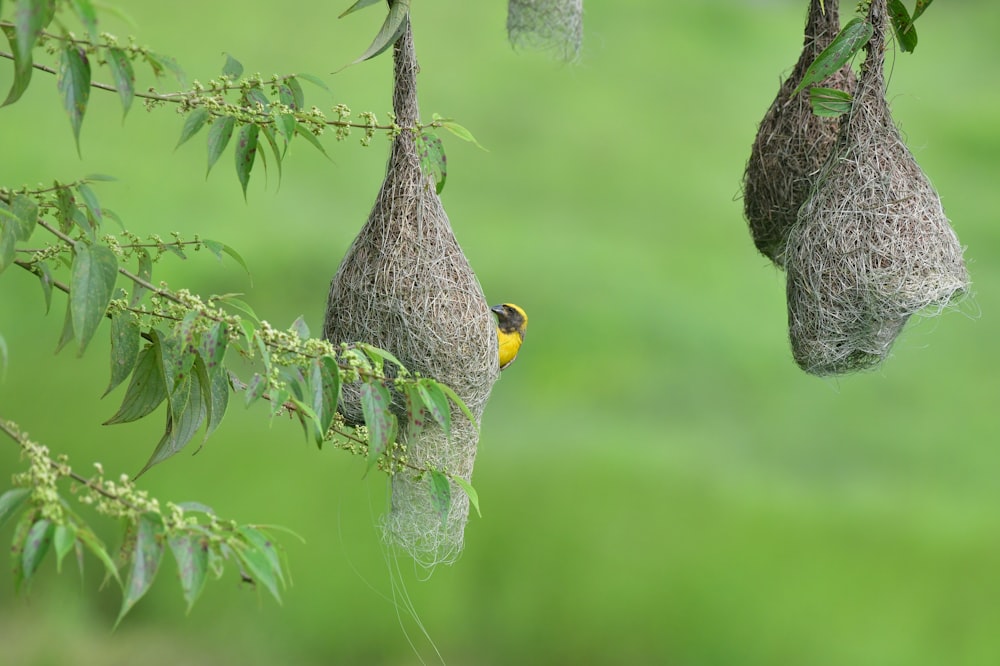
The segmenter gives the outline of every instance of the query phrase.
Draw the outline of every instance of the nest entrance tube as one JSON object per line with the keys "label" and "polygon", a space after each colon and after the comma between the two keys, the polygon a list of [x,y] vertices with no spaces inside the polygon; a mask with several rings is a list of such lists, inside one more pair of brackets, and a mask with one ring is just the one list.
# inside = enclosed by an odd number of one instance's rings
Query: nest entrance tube
{"label": "nest entrance tube", "polygon": [[[807,198],[818,171],[826,160],[836,140],[839,124],[838,119],[817,116],[812,112],[808,88],[791,95],[803,79],[808,68],[839,33],[838,0],[810,0],[803,50],[791,74],[781,86],[777,95],[761,121],[746,168],[743,185],[744,212],[755,245],[760,252],[778,266],[783,267],[788,235],[796,222],[798,210]],[[820,83],[824,86],[848,92],[854,88],[856,79],[848,63]]]}
{"label": "nest entrance tube", "polygon": [[[495,323],[479,283],[453,233],[447,215],[430,179],[421,171],[413,130],[419,122],[416,82],[417,64],[408,17],[405,30],[394,46],[394,82],[393,105],[397,123],[404,129],[394,138],[386,173],[371,213],[343,259],[330,285],[323,335],[334,343],[362,341],[391,352],[411,372],[436,379],[452,388],[479,422],[492,387],[500,374]],[[391,506],[383,521],[385,540],[406,550],[419,564],[430,566],[453,561],[461,552],[469,506],[467,494],[452,480],[450,509],[445,520],[434,506],[430,474],[418,474],[408,469],[393,474]],[[478,440],[478,427],[456,410],[452,413],[451,438],[434,424],[405,441],[408,465],[423,469],[437,469],[470,481]],[[363,422],[358,385],[344,385],[340,408],[348,422]],[[401,401],[394,401],[393,411],[405,418]]]}
{"label": "nest entrance tube", "polygon": [[894,340],[912,314],[936,314],[970,286],[962,248],[942,209],[940,199],[901,138],[885,101],[884,59],[886,0],[872,0],[868,18],[874,30],[850,112],[842,123],[838,139],[790,233],[786,258],[789,332],[794,359],[805,371],[819,375],[843,373],[877,367],[888,355]]}

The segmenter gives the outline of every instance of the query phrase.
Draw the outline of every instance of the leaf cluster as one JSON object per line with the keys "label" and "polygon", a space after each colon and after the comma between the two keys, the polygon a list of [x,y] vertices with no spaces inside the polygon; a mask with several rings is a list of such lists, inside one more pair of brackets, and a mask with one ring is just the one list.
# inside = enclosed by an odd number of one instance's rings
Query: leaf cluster
{"label": "leaf cluster", "polygon": [[[135,234],[98,196],[107,176],[93,175],[71,182],[35,187],[0,186],[0,276],[13,266],[37,276],[47,313],[63,295],[65,312],[57,352],[70,345],[82,356],[105,321],[110,339],[110,375],[104,395],[126,385],[119,408],[104,422],[110,426],[149,417],[163,406],[164,430],[138,475],[198,441],[199,448],[220,426],[234,393],[241,393],[244,406],[265,403],[270,418],[287,413],[299,421],[307,440],[321,447],[324,442],[367,458],[367,466],[391,474],[403,471],[426,478],[442,516],[448,515],[451,478],[479,505],[473,487],[447,470],[428,469],[409,463],[404,442],[432,423],[449,433],[453,411],[475,420],[452,390],[430,378],[411,375],[391,354],[361,342],[333,343],[312,336],[301,316],[287,328],[273,327],[236,294],[200,296],[153,277],[161,262],[204,252],[248,266],[232,246],[208,238]],[[232,143],[236,171],[244,196],[254,164],[272,159],[280,172],[289,144],[298,137],[325,152],[318,138],[331,128],[339,141],[360,127],[365,144],[380,130],[391,137],[405,130],[416,133],[425,171],[441,190],[446,179],[446,156],[434,129],[445,128],[464,140],[476,142],[466,128],[436,115],[430,123],[409,127],[379,123],[373,113],[353,114],[344,103],[333,107],[333,120],[314,107],[308,108],[300,81],[324,85],[311,75],[244,76],[242,63],[228,54],[221,75],[205,84],[187,82],[173,59],[99,31],[91,0],[14,0],[12,21],[4,20],[5,5],[0,1],[0,26],[12,49],[0,55],[13,63],[14,79],[3,106],[19,101],[36,71],[54,75],[77,147],[91,89],[117,93],[125,115],[139,96],[149,109],[175,103],[185,116],[178,147],[206,128],[207,173]],[[0,499],[0,523],[17,515],[12,548],[16,585],[26,588],[46,554],[55,551],[58,566],[71,551],[79,561],[88,550],[124,590],[120,619],[147,591],[168,548],[180,568],[182,589],[189,606],[196,600],[208,573],[220,576],[224,561],[237,562],[245,580],[261,583],[276,599],[285,579],[277,548],[262,528],[222,521],[201,505],[164,505],[145,496],[127,476],[114,483],[101,475],[84,478],[0,416],[0,429],[21,446],[29,468]],[[116,562],[59,488],[68,479],[99,515],[123,520],[126,529]],[[137,89],[135,73],[138,64],[146,64],[156,77],[170,71],[186,89],[171,93]],[[359,381],[365,424],[346,424],[337,409],[343,385]],[[105,67],[114,85],[93,81],[94,70]],[[86,38],[78,38],[66,25],[71,19],[82,23]],[[6,367],[9,350],[0,336],[0,373]],[[35,61],[40,51],[55,58],[55,68]],[[404,396],[406,409],[393,411],[391,395]]]}
{"label": "leaf cluster", "polygon": [[[865,16],[871,0],[863,0],[859,3],[858,12],[863,15],[853,19],[846,24],[827,48],[820,53],[804,74],[793,95],[810,86],[810,102],[816,115],[828,117],[836,117],[848,112],[851,108],[852,94],[840,90],[815,86],[854,58],[872,37],[873,29]],[[888,13],[898,45],[903,52],[912,53],[918,44],[915,22],[924,12],[933,0],[916,0],[912,13],[908,11],[902,0],[887,0]]]}
{"label": "leaf cluster", "polygon": [[[149,590],[169,549],[177,567],[182,593],[190,611],[209,577],[221,578],[227,563],[235,563],[243,582],[261,585],[280,603],[280,591],[286,584],[287,570],[282,552],[265,527],[221,519],[209,507],[195,503],[162,503],[140,490],[124,474],[117,482],[105,478],[101,466],[95,464],[95,473],[87,478],[73,471],[64,455],[53,461],[47,448],[33,441],[10,421],[0,421],[0,430],[19,444],[29,468],[14,477],[14,487],[0,495],[0,527],[9,520],[14,520],[11,562],[16,590],[27,589],[48,553],[54,553],[57,570],[61,571],[66,555],[74,555],[82,575],[87,551],[101,563],[105,573],[105,583],[112,581],[122,590],[123,599],[116,625]],[[98,515],[119,520],[123,526],[121,544],[114,555],[77,509],[79,505],[89,507]],[[69,495],[62,489],[69,485]]]}

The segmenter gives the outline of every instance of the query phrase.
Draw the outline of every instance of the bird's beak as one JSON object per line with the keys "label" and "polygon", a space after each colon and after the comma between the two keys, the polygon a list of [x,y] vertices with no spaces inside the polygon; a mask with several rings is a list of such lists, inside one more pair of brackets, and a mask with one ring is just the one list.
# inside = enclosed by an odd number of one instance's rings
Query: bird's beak
{"label": "bird's beak", "polygon": [[490,308],[491,311],[498,314],[498,315],[503,313],[503,306],[501,305],[497,305]]}

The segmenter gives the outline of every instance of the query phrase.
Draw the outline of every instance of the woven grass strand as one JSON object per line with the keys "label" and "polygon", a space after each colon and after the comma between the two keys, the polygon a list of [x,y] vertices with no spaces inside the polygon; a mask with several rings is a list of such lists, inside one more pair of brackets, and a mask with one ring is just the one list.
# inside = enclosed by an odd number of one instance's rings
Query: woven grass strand
{"label": "woven grass strand", "polygon": [[789,331],[794,359],[806,371],[818,375],[846,373],[877,367],[888,355],[894,341],[912,314],[936,315],[970,286],[961,246],[943,211],[939,197],[902,140],[885,99],[884,56],[886,21],[886,0],[872,0],[868,19],[874,28],[851,111],[807,201],[803,205],[789,239],[786,265]]}
{"label": "woven grass strand", "polygon": [[[744,213],[756,248],[778,267],[783,267],[788,235],[796,222],[798,210],[808,196],[819,170],[828,157],[836,140],[840,119],[816,116],[812,111],[807,88],[793,97],[792,93],[802,80],[806,71],[816,58],[833,40],[839,32],[838,0],[825,0],[825,13],[821,0],[811,0],[806,24],[803,50],[789,77],[785,80],[760,123],[743,179]],[[854,89],[857,80],[848,63],[818,85],[848,92]]]}
{"label": "woven grass strand", "polygon": [[[422,173],[413,133],[405,129],[394,139],[385,176],[369,218],[343,259],[331,283],[323,332],[330,341],[364,341],[392,352],[411,372],[435,379],[452,387],[479,421],[499,370],[496,326],[479,283],[457,241],[432,182]],[[404,549],[419,563],[429,567],[454,560],[462,549],[469,504],[464,491],[452,482],[451,508],[444,522],[432,503],[430,477],[406,471],[393,474],[391,508],[382,521],[386,541]],[[441,469],[471,481],[479,431],[458,410],[453,410],[451,439],[433,424],[406,442],[408,464],[418,467]],[[418,119],[416,76],[418,69],[409,22],[394,48],[394,110],[399,126],[414,126]],[[357,385],[345,385],[340,409],[350,423],[363,421]],[[401,418],[406,414],[397,395],[392,407]]]}
{"label": "woven grass strand", "polygon": [[583,36],[583,0],[508,0],[507,28],[509,40],[516,47],[554,51],[557,57],[567,62],[573,62],[579,57]]}

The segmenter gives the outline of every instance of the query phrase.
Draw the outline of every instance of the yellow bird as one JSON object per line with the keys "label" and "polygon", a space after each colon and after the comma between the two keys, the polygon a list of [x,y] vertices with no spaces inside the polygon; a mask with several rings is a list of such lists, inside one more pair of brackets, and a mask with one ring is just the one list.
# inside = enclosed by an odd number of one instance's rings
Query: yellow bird
{"label": "yellow bird", "polygon": [[505,369],[514,361],[524,340],[528,321],[528,317],[522,308],[509,302],[491,307],[491,309],[497,316],[497,323],[500,369]]}

